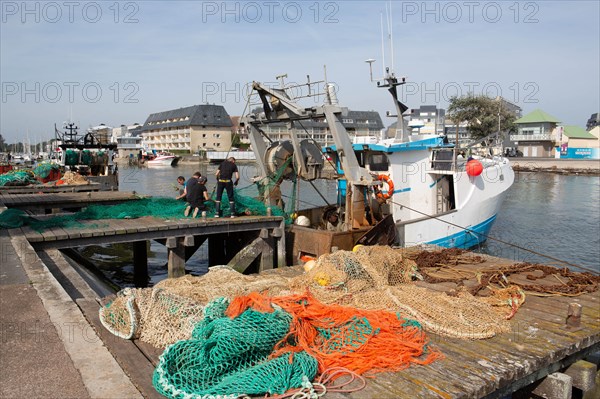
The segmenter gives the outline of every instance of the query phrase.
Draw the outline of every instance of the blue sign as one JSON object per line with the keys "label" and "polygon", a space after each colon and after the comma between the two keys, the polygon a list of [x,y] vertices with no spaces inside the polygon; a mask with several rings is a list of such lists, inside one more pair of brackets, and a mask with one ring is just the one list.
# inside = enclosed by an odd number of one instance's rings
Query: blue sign
{"label": "blue sign", "polygon": [[600,159],[600,148],[577,148],[569,147],[565,148],[562,146],[556,149],[560,152],[560,158],[577,159]]}

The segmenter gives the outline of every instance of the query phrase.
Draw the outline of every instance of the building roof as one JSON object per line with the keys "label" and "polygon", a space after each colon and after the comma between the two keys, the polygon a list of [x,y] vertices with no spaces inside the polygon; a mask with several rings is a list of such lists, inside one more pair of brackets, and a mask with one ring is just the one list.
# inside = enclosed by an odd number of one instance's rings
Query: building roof
{"label": "building roof", "polygon": [[572,139],[594,139],[596,140],[599,139],[587,131],[583,128],[578,126],[564,126],[563,129],[563,134]]}
{"label": "building roof", "polygon": [[178,127],[200,126],[223,127],[231,127],[232,123],[230,118],[224,107],[220,105],[212,105],[206,104],[204,105],[196,105],[178,109],[159,112],[149,115],[143,127],[144,131],[167,128]]}
{"label": "building roof", "polygon": [[537,109],[533,111],[518,119],[514,122],[515,124],[538,123],[548,122],[553,123],[560,123],[560,120],[550,115],[541,109]]}

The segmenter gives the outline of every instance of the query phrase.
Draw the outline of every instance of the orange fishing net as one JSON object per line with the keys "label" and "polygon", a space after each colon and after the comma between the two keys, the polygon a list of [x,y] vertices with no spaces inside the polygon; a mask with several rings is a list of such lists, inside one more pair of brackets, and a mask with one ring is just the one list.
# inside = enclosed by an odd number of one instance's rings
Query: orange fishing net
{"label": "orange fishing net", "polygon": [[396,371],[407,368],[411,364],[428,364],[443,356],[440,352],[429,347],[426,337],[419,324],[413,320],[405,319],[394,313],[381,310],[364,310],[332,304],[326,305],[320,302],[309,293],[285,296],[272,297],[254,292],[246,296],[235,297],[226,311],[227,316],[234,318],[249,308],[262,312],[273,312],[273,306],[278,306],[293,316],[289,333],[277,346],[271,357],[277,357],[287,352],[291,353],[305,351],[317,359],[320,373],[332,367],[343,367],[360,374],[371,372]]}

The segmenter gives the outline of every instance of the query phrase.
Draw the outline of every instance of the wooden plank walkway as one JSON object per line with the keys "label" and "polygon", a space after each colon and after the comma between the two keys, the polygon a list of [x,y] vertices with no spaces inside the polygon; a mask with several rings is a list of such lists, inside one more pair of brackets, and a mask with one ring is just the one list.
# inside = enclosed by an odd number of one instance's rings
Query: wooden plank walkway
{"label": "wooden plank walkway", "polygon": [[40,185],[18,186],[0,186],[0,194],[28,194],[51,193],[65,193],[82,192],[99,191],[102,186],[100,183],[94,183],[88,182],[88,184],[70,185],[59,185],[55,186],[51,185]]}
{"label": "wooden plank walkway", "polygon": [[76,208],[81,208],[93,204],[110,205],[138,199],[140,198],[131,192],[107,191],[84,192],[64,193],[32,194],[11,194],[0,190],[0,206],[25,210],[37,211],[39,213],[48,212],[53,209]]}
{"label": "wooden plank walkway", "polygon": [[22,233],[36,250],[55,248],[70,248],[78,246],[107,244],[151,240],[200,235],[210,235],[258,231],[263,228],[272,229],[281,228],[283,219],[275,216],[244,216],[233,219],[225,218],[196,218],[168,219],[168,220],[145,217],[134,219],[108,219],[89,221],[82,221],[81,226],[48,229],[38,233],[27,226],[21,228]]}

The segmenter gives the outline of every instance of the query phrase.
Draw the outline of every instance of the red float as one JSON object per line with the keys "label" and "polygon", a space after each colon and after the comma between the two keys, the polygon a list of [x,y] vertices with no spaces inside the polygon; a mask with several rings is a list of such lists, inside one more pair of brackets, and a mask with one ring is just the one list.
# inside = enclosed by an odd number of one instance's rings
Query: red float
{"label": "red float", "polygon": [[483,170],[483,166],[481,162],[477,160],[473,159],[469,161],[468,161],[466,165],[466,173],[470,176],[479,176],[482,172]]}

